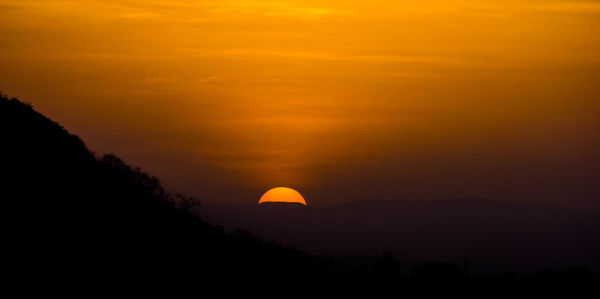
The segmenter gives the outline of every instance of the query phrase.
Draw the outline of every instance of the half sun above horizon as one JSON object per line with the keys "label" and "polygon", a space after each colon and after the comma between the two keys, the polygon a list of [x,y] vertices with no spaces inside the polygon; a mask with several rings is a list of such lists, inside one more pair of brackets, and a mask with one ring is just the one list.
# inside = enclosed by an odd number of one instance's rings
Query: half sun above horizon
{"label": "half sun above horizon", "polygon": [[297,191],[291,188],[285,187],[277,187],[269,190],[262,195],[258,203],[259,204],[270,202],[275,203],[298,203],[307,206],[306,202],[302,195]]}

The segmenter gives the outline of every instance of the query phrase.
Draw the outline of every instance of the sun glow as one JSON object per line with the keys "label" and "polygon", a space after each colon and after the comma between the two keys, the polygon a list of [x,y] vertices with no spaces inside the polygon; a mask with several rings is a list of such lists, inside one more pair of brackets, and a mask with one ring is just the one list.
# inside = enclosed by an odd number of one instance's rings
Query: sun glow
{"label": "sun glow", "polygon": [[293,189],[285,187],[277,187],[272,189],[271,189],[264,194],[263,195],[258,202],[259,204],[267,202],[290,203],[299,203],[305,206],[307,205],[305,200],[300,193]]}
{"label": "sun glow", "polygon": [[571,206],[573,193],[590,203],[597,203],[596,173],[600,120],[600,0],[459,0],[455,1],[359,0],[202,0],[46,0],[42,1],[0,0],[0,90],[29,102],[85,140],[89,148],[99,153],[115,153],[153,172],[170,188],[203,197],[204,192],[237,201],[267,186],[300,186],[311,193],[310,204],[323,205],[367,198],[425,198],[458,197],[468,194],[511,199],[553,198]]}

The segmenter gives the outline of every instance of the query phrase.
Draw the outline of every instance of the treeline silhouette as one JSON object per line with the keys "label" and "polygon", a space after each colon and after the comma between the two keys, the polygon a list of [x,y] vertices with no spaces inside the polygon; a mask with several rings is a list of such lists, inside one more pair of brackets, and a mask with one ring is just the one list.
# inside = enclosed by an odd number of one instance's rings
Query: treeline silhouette
{"label": "treeline silhouette", "polygon": [[85,285],[90,284],[100,288],[117,283],[175,283],[199,288],[213,281],[226,281],[232,286],[239,282],[263,284],[276,281],[324,286],[343,285],[347,287],[392,286],[400,293],[399,286],[439,283],[466,284],[474,282],[485,284],[537,282],[593,283],[589,273],[582,269],[573,269],[567,273],[541,272],[532,276],[509,275],[500,279],[483,278],[468,272],[468,268],[451,264],[426,263],[413,271],[405,270],[390,253],[353,267],[332,257],[312,256],[297,250],[261,240],[241,229],[229,234],[220,227],[209,224],[192,211],[200,202],[184,195],[167,193],[157,178],[127,164],[115,155],[95,156],[80,139],[18,99],[0,95],[0,126],[2,142],[0,157],[2,173],[2,210],[6,231],[4,242],[13,278],[67,281],[71,284]]}
{"label": "treeline silhouette", "polygon": [[19,257],[20,270],[36,269],[35,274],[47,271],[46,275],[57,275],[56,270],[61,269],[71,273],[99,274],[108,271],[112,277],[171,277],[185,274],[188,278],[200,275],[222,276],[231,279],[235,277],[251,277],[255,274],[295,275],[321,271],[322,264],[319,259],[288,248],[252,237],[248,232],[241,230],[228,234],[220,227],[208,224],[190,210],[199,202],[180,194],[173,195],[165,192],[158,179],[128,165],[114,155],[94,156],[77,136],[70,134],[62,127],[36,111],[29,105],[2,95],[0,99],[0,126],[2,134],[1,162],[3,175],[2,200],[6,219],[10,219],[10,235],[12,250]]}

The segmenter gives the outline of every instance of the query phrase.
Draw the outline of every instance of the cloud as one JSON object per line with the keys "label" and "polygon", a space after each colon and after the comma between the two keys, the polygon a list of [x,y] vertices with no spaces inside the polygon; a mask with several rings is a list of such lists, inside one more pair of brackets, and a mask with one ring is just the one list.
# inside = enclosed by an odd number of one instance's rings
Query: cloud
{"label": "cloud", "polygon": [[152,83],[174,83],[179,80],[178,79],[176,76],[172,75],[168,76],[147,76],[144,80],[144,81]]}
{"label": "cloud", "polygon": [[154,12],[142,11],[131,11],[133,12],[129,12],[119,13],[115,14],[116,17],[128,19],[156,19],[161,17],[162,15],[158,13]]}
{"label": "cloud", "polygon": [[560,12],[579,13],[600,13],[600,3],[596,2],[577,2],[570,1],[566,2],[549,3],[538,5],[529,6],[533,10],[548,11]]}
{"label": "cloud", "polygon": [[218,51],[210,51],[199,49],[179,49],[188,53],[194,53],[199,56],[227,58],[248,59],[266,58],[271,59],[295,59],[318,60],[337,61],[360,62],[378,62],[401,63],[415,62],[424,63],[454,63],[461,62],[454,59],[431,56],[386,55],[368,54],[363,55],[338,52],[314,51],[278,50],[271,49],[249,48],[242,48],[238,49],[230,49]]}

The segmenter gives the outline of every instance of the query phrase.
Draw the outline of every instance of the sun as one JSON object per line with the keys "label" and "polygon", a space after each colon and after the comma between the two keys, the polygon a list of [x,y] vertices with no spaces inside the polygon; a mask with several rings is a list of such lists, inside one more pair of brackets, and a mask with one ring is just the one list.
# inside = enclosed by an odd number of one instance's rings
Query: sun
{"label": "sun", "polygon": [[302,195],[297,191],[293,189],[286,187],[277,187],[269,190],[263,194],[258,203],[259,204],[267,202],[290,203],[299,203],[305,206],[307,206],[306,202]]}

